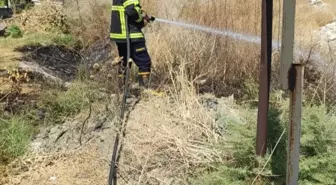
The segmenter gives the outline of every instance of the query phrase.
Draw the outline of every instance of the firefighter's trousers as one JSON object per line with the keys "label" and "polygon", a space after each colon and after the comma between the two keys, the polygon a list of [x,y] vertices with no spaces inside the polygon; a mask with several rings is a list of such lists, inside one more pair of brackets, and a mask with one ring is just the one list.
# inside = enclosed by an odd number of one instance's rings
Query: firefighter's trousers
{"label": "firefighter's trousers", "polygon": [[[150,74],[151,70],[151,59],[147,50],[145,42],[131,42],[130,45],[130,56],[135,63],[139,69],[139,76],[148,75]],[[122,55],[123,59],[123,64],[122,68],[126,68],[127,62],[127,43],[117,43],[119,55],[121,57]],[[123,75],[124,70],[119,70],[119,75]]]}

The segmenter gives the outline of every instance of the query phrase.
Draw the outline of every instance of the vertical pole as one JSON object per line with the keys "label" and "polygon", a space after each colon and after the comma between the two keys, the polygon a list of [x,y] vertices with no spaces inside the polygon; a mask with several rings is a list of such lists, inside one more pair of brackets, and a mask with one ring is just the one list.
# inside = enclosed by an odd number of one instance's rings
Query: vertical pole
{"label": "vertical pole", "polygon": [[286,185],[297,185],[298,183],[299,162],[300,142],[301,125],[302,107],[302,101],[303,77],[304,69],[303,65],[299,64],[293,64],[289,72],[289,79],[288,83],[290,92],[290,120],[288,134],[288,145],[287,166],[286,181]]}
{"label": "vertical pole", "polygon": [[300,144],[301,123],[302,105],[302,100],[303,78],[304,68],[302,64],[294,64],[293,61],[294,37],[295,35],[295,20],[296,4],[296,0],[285,0],[283,3],[283,14],[282,35],[281,58],[280,76],[281,88],[284,90],[290,90],[290,120],[288,128],[288,141],[287,162],[286,181],[286,185],[297,185],[298,183],[299,170]]}
{"label": "vertical pole", "polygon": [[295,18],[296,0],[284,0],[283,3],[283,12],[282,31],[281,52],[281,57],[280,74],[280,78],[281,88],[284,90],[288,90],[288,72],[292,65],[293,61],[294,36],[295,34]]}
{"label": "vertical pole", "polygon": [[271,73],[271,68],[272,40],[272,36],[273,4],[273,0],[262,0],[262,19],[261,42],[261,55],[259,85],[259,91],[258,114],[257,136],[256,151],[256,155],[264,156],[266,152],[267,132],[268,115],[269,103],[270,79]]}

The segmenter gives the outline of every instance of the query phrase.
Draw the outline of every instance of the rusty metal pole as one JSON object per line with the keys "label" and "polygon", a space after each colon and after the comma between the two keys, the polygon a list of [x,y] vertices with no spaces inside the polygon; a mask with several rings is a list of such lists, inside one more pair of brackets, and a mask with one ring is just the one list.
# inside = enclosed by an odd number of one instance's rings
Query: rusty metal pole
{"label": "rusty metal pole", "polygon": [[269,103],[269,97],[270,85],[271,73],[272,37],[273,10],[273,0],[262,0],[262,14],[261,47],[261,55],[259,83],[259,91],[258,114],[257,136],[256,151],[256,155],[264,156],[266,152],[267,132],[268,115]]}
{"label": "rusty metal pole", "polygon": [[295,28],[295,22],[296,0],[285,0],[283,3],[283,14],[282,35],[281,58],[280,76],[281,88],[284,90],[290,90],[290,120],[288,128],[288,141],[287,162],[286,185],[298,185],[299,170],[300,148],[301,123],[302,109],[302,98],[304,65],[300,64],[294,64],[293,53],[294,44]]}
{"label": "rusty metal pole", "polygon": [[298,185],[299,167],[300,143],[301,126],[302,106],[302,97],[304,66],[301,64],[293,64],[289,72],[288,85],[290,92],[290,120],[288,132],[288,147],[287,162],[286,185]]}

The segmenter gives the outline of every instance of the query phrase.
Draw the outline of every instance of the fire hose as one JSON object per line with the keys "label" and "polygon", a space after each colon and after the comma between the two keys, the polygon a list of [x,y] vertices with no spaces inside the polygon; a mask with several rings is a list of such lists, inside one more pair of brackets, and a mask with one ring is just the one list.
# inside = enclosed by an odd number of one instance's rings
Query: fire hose
{"label": "fire hose", "polygon": [[[130,40],[127,14],[125,14],[126,18],[125,19],[126,29],[127,51],[127,57],[126,72],[125,77],[123,81],[123,95],[120,110],[119,128],[119,132],[117,132],[113,149],[111,163],[108,182],[109,185],[117,185],[117,176],[118,164],[120,159],[120,155],[123,147],[122,141],[120,144],[120,139],[121,141],[124,136],[125,138],[125,127],[126,129],[125,123],[126,121],[124,117],[125,117],[125,113],[126,103],[128,92],[128,88],[129,72],[130,64],[132,61],[130,57]],[[155,21],[155,17],[148,15],[144,10],[143,12],[143,17],[146,21],[151,22]],[[122,136],[122,138],[119,137]]]}

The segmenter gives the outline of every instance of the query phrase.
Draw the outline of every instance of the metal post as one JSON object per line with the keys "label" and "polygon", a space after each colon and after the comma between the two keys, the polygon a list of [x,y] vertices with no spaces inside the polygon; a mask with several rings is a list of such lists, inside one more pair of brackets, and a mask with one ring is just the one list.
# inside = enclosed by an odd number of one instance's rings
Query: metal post
{"label": "metal post", "polygon": [[273,4],[273,0],[262,0],[262,14],[261,49],[260,75],[259,90],[258,115],[257,135],[256,152],[257,155],[264,156],[266,152],[267,132],[269,101],[270,80],[271,72],[271,63],[272,57],[271,59],[272,49],[272,36]]}
{"label": "metal post", "polygon": [[281,58],[280,76],[281,88],[286,91],[286,90],[290,90],[290,119],[288,133],[288,141],[287,162],[286,185],[298,185],[300,150],[300,141],[301,125],[302,103],[303,76],[304,70],[304,66],[301,64],[294,64],[293,61],[294,36],[295,34],[295,22],[296,0],[285,0],[283,3],[283,14],[282,35]]}
{"label": "metal post", "polygon": [[297,185],[298,183],[299,162],[300,142],[301,125],[302,107],[302,100],[303,78],[304,69],[303,65],[299,64],[293,64],[291,70],[290,68],[289,75],[288,84],[290,92],[290,120],[288,134],[288,145],[287,166],[286,181],[286,185]]}
{"label": "metal post", "polygon": [[284,1],[283,2],[283,16],[282,27],[281,56],[280,77],[281,88],[284,90],[288,90],[288,73],[290,68],[291,68],[293,61],[294,36],[295,32],[295,16],[296,0],[286,0]]}

